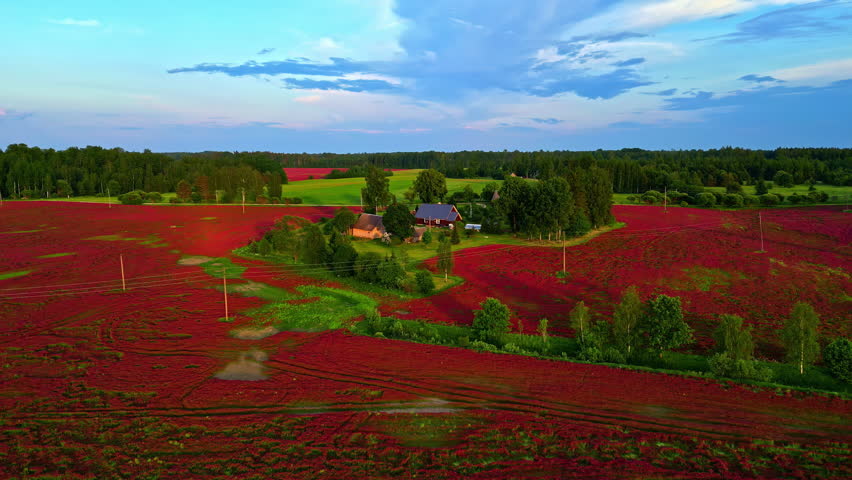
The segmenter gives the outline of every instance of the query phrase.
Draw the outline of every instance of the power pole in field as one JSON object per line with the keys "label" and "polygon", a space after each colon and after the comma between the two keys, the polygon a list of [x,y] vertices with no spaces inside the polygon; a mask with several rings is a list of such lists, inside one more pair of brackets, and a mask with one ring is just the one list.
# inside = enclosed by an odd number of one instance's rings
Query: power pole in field
{"label": "power pole in field", "polygon": [[245,211],[245,188],[243,188],[242,191],[242,212],[244,215]]}
{"label": "power pole in field", "polygon": [[124,267],[123,260],[123,255],[120,254],[120,263],[122,279],[122,290],[126,292],[126,284]]}
{"label": "power pole in field", "polygon": [[564,275],[566,272],[566,246],[564,237],[563,236],[562,245],[562,271]]}
{"label": "power pole in field", "polygon": [[223,269],[223,295],[224,299],[225,317],[226,322],[229,318],[228,305],[227,288],[226,275],[226,270],[224,266]]}

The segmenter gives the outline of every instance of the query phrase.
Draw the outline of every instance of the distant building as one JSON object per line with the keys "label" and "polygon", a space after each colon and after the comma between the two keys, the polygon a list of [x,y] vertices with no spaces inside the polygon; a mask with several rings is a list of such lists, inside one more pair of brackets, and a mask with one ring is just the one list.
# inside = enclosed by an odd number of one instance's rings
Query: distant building
{"label": "distant building", "polygon": [[385,229],[383,225],[383,220],[382,216],[362,213],[352,228],[352,235],[358,238],[376,239],[384,237],[386,233]]}
{"label": "distant building", "polygon": [[410,243],[417,243],[422,241],[423,234],[427,231],[427,227],[414,227],[414,232],[412,236],[407,240]]}
{"label": "distant building", "polygon": [[500,197],[499,192],[495,190],[491,198],[491,202],[493,202],[499,199]]}
{"label": "distant building", "polygon": [[481,224],[466,224],[464,228],[467,230],[471,230],[480,231],[481,229]]}
{"label": "distant building", "polygon": [[416,223],[420,225],[439,226],[450,226],[455,222],[463,219],[454,204],[421,204],[415,213]]}

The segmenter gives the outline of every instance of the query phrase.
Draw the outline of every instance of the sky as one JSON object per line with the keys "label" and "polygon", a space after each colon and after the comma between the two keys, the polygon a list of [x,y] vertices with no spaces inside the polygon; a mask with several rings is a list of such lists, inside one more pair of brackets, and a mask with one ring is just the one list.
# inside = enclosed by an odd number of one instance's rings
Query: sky
{"label": "sky", "polygon": [[814,147],[852,147],[852,0],[317,0],[173,1],[117,2],[113,0],[0,0],[0,146],[17,143],[48,148],[94,145],[132,150],[175,151],[379,152],[384,151],[671,149]]}

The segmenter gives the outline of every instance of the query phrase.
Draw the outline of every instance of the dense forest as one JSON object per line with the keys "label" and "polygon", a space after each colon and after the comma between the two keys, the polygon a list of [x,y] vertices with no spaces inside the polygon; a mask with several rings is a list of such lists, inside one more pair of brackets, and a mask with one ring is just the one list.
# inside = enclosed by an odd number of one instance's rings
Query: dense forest
{"label": "dense forest", "polygon": [[230,199],[244,190],[251,199],[270,187],[288,181],[280,167],[334,167],[349,168],[369,164],[385,168],[435,168],[450,178],[487,177],[502,179],[513,173],[521,177],[542,179],[567,176],[573,170],[597,166],[609,172],[615,193],[640,193],[650,190],[672,190],[689,191],[689,187],[704,187],[755,184],[761,179],[772,181],[780,175],[796,185],[812,181],[835,185],[852,186],[852,149],[824,148],[780,149],[771,151],[725,148],[717,150],[649,151],[638,149],[585,152],[558,151],[550,152],[415,152],[356,154],[284,154],[261,152],[152,153],[149,149],[141,153],[100,147],[72,148],[60,151],[11,144],[6,150],[0,150],[0,193],[6,198],[21,197],[36,198],[60,195],[114,195],[136,190],[151,192],[177,191],[178,182],[185,181],[192,185],[207,184],[212,191],[223,191]]}

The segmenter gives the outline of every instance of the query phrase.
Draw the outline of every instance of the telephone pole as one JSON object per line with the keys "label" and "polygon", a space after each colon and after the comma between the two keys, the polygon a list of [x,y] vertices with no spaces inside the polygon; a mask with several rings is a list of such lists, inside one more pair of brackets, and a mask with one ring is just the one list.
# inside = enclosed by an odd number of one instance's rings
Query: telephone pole
{"label": "telephone pole", "polygon": [[566,272],[566,247],[565,240],[563,237],[562,244],[562,271],[564,275]]}
{"label": "telephone pole", "polygon": [[122,279],[122,290],[126,292],[126,284],[124,267],[123,260],[123,255],[120,254],[120,263]]}
{"label": "telephone pole", "polygon": [[242,212],[244,215],[245,211],[245,188],[243,188],[242,191]]}
{"label": "telephone pole", "polygon": [[226,275],[226,270],[224,266],[222,271],[223,279],[223,295],[224,299],[225,317],[226,322],[229,318],[228,305],[227,288]]}

